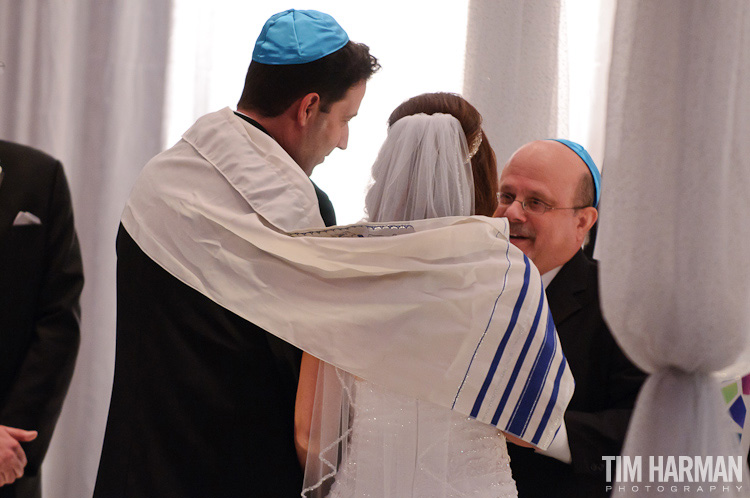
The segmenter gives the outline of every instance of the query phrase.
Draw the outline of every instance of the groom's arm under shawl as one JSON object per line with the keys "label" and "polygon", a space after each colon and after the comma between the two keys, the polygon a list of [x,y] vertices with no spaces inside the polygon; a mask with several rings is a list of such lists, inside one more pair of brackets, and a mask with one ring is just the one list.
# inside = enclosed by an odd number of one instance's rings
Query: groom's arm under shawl
{"label": "groom's arm under shawl", "polygon": [[560,347],[537,270],[522,252],[509,243],[507,220],[478,217],[425,220],[400,225],[372,224],[351,228],[297,230],[307,226],[322,227],[311,182],[274,141],[249,129],[250,139],[232,120],[231,112],[221,112],[202,118],[174,147],[145,166],[123,214],[122,224],[143,252],[172,275],[225,308],[315,356],[360,377],[406,395],[440,404],[495,426],[543,449],[554,437],[573,391],[573,379]]}

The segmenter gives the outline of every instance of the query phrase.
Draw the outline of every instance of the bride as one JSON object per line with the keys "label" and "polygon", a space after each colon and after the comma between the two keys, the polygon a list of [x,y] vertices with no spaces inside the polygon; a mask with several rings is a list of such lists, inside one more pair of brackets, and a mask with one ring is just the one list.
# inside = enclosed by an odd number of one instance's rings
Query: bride
{"label": "bride", "polygon": [[[510,469],[505,437],[497,429],[441,407],[387,390],[346,373],[305,354],[302,361],[295,419],[295,439],[301,463],[305,466],[305,487],[301,496],[346,498],[355,497],[482,497],[493,498],[518,496]],[[366,197],[367,221],[380,222],[478,214],[490,216],[494,212],[497,175],[495,156],[481,127],[481,117],[477,110],[460,96],[445,93],[419,95],[401,104],[389,117],[389,132],[372,170],[372,181]]]}

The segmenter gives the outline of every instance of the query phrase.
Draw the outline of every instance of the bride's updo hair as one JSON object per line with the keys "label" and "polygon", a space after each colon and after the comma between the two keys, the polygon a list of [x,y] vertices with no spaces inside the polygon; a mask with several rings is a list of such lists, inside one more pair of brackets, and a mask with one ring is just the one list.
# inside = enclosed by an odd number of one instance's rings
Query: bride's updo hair
{"label": "bride's updo hair", "polygon": [[497,164],[494,152],[481,126],[482,122],[481,114],[472,105],[459,95],[445,92],[427,93],[413,97],[404,102],[393,111],[388,120],[389,127],[403,117],[422,113],[430,115],[437,113],[449,114],[455,117],[461,124],[472,157],[471,161],[475,193],[475,214],[488,216],[492,216],[497,206],[496,194],[498,182]]}

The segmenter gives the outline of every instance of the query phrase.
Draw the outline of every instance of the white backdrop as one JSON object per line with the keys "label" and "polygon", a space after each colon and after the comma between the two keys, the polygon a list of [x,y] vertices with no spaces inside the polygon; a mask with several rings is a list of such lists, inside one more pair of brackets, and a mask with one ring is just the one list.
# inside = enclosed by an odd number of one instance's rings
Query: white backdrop
{"label": "white backdrop", "polygon": [[612,26],[616,0],[601,0],[597,2],[584,2],[560,0],[472,0],[470,4],[463,94],[484,114],[484,127],[496,152],[500,169],[517,148],[529,141],[555,137],[563,137],[579,142],[587,148],[598,166],[602,167],[608,72],[612,40]]}

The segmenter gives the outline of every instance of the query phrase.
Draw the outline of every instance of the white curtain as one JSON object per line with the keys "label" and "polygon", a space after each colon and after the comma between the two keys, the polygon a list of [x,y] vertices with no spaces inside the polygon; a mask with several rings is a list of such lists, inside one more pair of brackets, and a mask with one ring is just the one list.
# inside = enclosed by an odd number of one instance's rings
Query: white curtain
{"label": "white curtain", "polygon": [[[638,398],[623,454],[643,457],[644,472],[650,455],[731,455],[744,457],[729,422],[715,373],[720,370],[740,375],[750,371],[747,354],[750,343],[750,105],[750,5],[744,0],[709,2],[702,0],[620,0],[616,14],[614,47],[610,77],[605,155],[605,170],[598,249],[600,257],[603,312],[623,349],[639,366],[651,373]],[[740,492],[733,485],[720,496],[748,496],[747,473]],[[680,486],[681,496],[708,496],[694,484],[688,492]],[[642,487],[637,496],[661,496],[656,485],[649,492]],[[631,485],[614,496],[632,496]]]}
{"label": "white curtain", "polygon": [[115,237],[121,211],[132,183],[145,162],[161,149],[162,111],[164,100],[164,80],[170,21],[170,2],[166,0],[0,0],[0,60],[6,65],[0,77],[0,137],[40,148],[63,162],[73,196],[74,212],[82,249],[86,282],[82,298],[82,341],[74,377],[44,465],[43,487],[46,498],[85,497],[92,494],[104,430],[113,373],[115,329]]}
{"label": "white curtain", "polygon": [[558,129],[560,68],[558,64],[560,5],[562,0],[470,0],[466,55],[464,75],[464,95],[483,115],[485,130],[496,153],[500,168],[515,150],[528,141],[556,136]]}
{"label": "white curtain", "polygon": [[500,169],[517,148],[529,141],[555,137],[569,138],[584,145],[601,169],[604,144],[604,125],[606,114],[607,79],[612,41],[612,26],[616,0],[599,0],[595,2],[582,2],[567,0],[470,0],[463,93],[480,111],[484,118],[484,127],[496,152]]}
{"label": "white curtain", "polygon": [[562,12],[560,22],[560,48],[558,52],[561,62],[559,86],[566,89],[560,92],[568,98],[558,101],[562,110],[558,115],[558,125],[557,136],[567,138],[584,145],[601,170],[603,165],[608,79],[612,46],[613,23],[617,0],[598,0],[594,2],[582,2],[575,0],[562,0]]}

